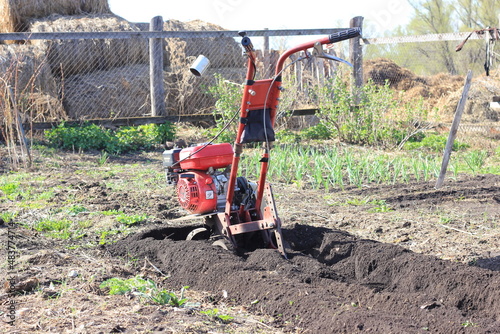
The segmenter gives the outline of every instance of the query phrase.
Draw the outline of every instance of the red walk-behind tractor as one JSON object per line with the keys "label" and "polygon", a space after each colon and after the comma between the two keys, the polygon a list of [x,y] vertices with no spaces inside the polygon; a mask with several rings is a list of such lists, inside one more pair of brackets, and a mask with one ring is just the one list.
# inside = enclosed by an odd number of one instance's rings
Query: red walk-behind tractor
{"label": "red walk-behind tractor", "polygon": [[[346,62],[323,51],[322,46],[360,36],[360,28],[350,28],[313,41],[301,44],[284,52],[278,60],[274,76],[270,79],[254,80],[256,72],[256,55],[249,37],[244,32],[240,32],[241,42],[247,56],[247,71],[241,104],[239,124],[234,145],[227,143],[217,144],[207,143],[183,149],[175,148],[164,152],[164,165],[167,170],[167,181],[176,187],[179,204],[192,215],[186,218],[204,218],[205,223],[204,227],[195,229],[188,235],[187,239],[197,239],[201,236],[219,239],[214,242],[223,246],[229,244],[235,249],[251,250],[264,247],[275,248],[286,258],[280,219],[277,212],[270,183],[265,182],[270,160],[270,143],[275,140],[274,128],[279,98],[281,91],[281,75],[284,64],[290,55],[303,50],[306,55],[298,60],[313,56]],[[263,143],[263,153],[260,160],[261,167],[258,182],[251,182],[242,176],[238,176],[238,167],[245,143]],[[312,56],[307,50],[314,47]],[[200,75],[199,71],[191,69],[194,74]],[[202,59],[201,63],[208,63]]]}

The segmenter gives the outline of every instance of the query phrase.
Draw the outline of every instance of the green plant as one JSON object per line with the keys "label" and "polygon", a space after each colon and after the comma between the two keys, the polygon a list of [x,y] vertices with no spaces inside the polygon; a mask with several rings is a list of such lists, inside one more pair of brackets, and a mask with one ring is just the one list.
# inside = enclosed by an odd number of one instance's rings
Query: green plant
{"label": "green plant", "polygon": [[112,210],[108,210],[102,211],[99,213],[106,216],[118,215],[121,214],[125,214],[123,213],[125,212],[113,209]]}
{"label": "green plant", "polygon": [[300,133],[300,137],[307,139],[312,139],[323,140],[332,138],[333,134],[332,133],[323,122],[318,124],[302,130]]}
{"label": "green plant", "polygon": [[298,134],[288,129],[283,129],[276,132],[276,138],[280,143],[285,144],[291,144],[300,142],[301,138],[302,137]]}
{"label": "green plant", "polygon": [[68,150],[100,150],[103,152],[98,162],[102,164],[107,161],[107,154],[115,154],[144,149],[149,149],[168,140],[172,140],[175,135],[175,127],[169,122],[162,124],[151,124],[136,126],[137,127],[129,126],[122,127],[114,131],[101,127],[95,124],[85,123],[82,125],[69,125],[65,123],[61,123],[55,128],[45,131],[45,138],[52,146]]}
{"label": "green plant", "polygon": [[[404,144],[404,148],[407,150],[425,149],[429,151],[438,153],[443,152],[446,146],[447,140],[448,140],[446,136],[442,135],[435,134],[431,134],[423,137],[420,141],[410,141]],[[464,150],[470,146],[455,140],[451,149],[454,151]]]}
{"label": "green plant", "polygon": [[102,166],[106,164],[108,162],[109,156],[108,152],[107,152],[103,150],[100,155],[97,161],[98,166]]}
{"label": "green plant", "polygon": [[200,311],[200,313],[205,315],[212,319],[219,321],[223,323],[227,323],[231,322],[234,318],[234,317],[228,315],[220,314],[219,310],[217,308],[213,308],[213,309],[204,310]]}
{"label": "green plant", "polygon": [[14,200],[17,196],[19,192],[19,188],[20,184],[15,182],[6,182],[8,183],[0,184],[0,190],[8,200]]}
{"label": "green plant", "polygon": [[190,286],[185,286],[181,288],[180,295],[178,296],[173,292],[169,292],[165,294],[169,297],[168,301],[169,305],[177,307],[181,307],[187,302],[187,298],[184,298],[184,293],[189,287]]}
{"label": "green plant", "polygon": [[476,323],[475,323],[470,320],[467,320],[461,324],[464,327],[475,327],[476,325]]}
{"label": "green plant", "polygon": [[73,223],[71,221],[66,219],[60,220],[54,220],[48,219],[50,220],[42,220],[35,223],[33,227],[36,231],[42,232],[50,237],[61,239],[69,239],[72,235],[69,229]]}
{"label": "green plant", "polygon": [[116,217],[117,221],[128,226],[131,226],[144,221],[149,217],[145,214],[127,215],[123,213],[119,213]]}
{"label": "green plant", "polygon": [[373,208],[368,211],[370,212],[374,212],[381,213],[390,212],[394,210],[388,206],[385,200],[374,200],[369,203],[375,206]]}
{"label": "green plant", "polygon": [[473,150],[470,152],[463,156],[466,163],[470,169],[474,174],[476,173],[483,167],[488,156],[488,152],[484,150]]}
{"label": "green plant", "polygon": [[3,220],[5,224],[6,223],[10,223],[11,222],[17,217],[18,213],[16,212],[12,212],[6,211],[8,212],[4,212],[0,213],[0,220]]}
{"label": "green plant", "polygon": [[80,126],[73,125],[69,125],[63,122],[55,128],[45,131],[45,139],[52,145],[59,148],[70,150],[110,150],[117,145],[117,139],[112,135],[112,131],[98,126],[98,125],[86,123]]}
{"label": "green plant", "polygon": [[442,224],[448,224],[452,222],[454,220],[450,217],[446,216],[442,216],[439,218],[439,222]]}
{"label": "green plant", "polygon": [[370,81],[361,88],[353,92],[347,82],[339,76],[315,88],[320,110],[318,115],[324,128],[323,133],[327,133],[331,136],[337,136],[342,142],[361,145],[373,145],[386,147],[395,146],[404,140],[408,140],[414,134],[419,132],[415,130],[415,126],[421,123],[417,121],[426,118],[426,112],[421,100],[411,103],[405,103],[390,88],[388,83],[382,86],[377,85]]}
{"label": "green plant", "polygon": [[184,291],[190,287],[186,286],[182,288],[179,297],[174,292],[170,292],[163,289],[159,290],[155,282],[149,279],[145,279],[139,276],[137,276],[129,279],[113,278],[109,279],[101,283],[99,287],[102,289],[109,289],[109,294],[114,295],[126,294],[130,292],[137,295],[144,300],[148,300],[161,305],[169,304],[170,306],[181,307],[185,304],[187,300],[184,296]]}
{"label": "green plant", "polygon": [[105,230],[103,231],[97,231],[96,233],[98,234],[99,238],[99,245],[103,245],[113,243],[113,241],[109,240],[109,237],[120,233],[123,231],[117,230]]}
{"label": "green plant", "polygon": [[240,108],[242,89],[240,85],[231,82],[227,80],[220,74],[215,74],[216,84],[208,88],[208,92],[216,99],[215,108],[213,111],[215,118],[216,124],[215,128],[208,130],[206,134],[213,136],[221,132],[217,140],[219,142],[233,142],[235,139],[237,123],[234,122],[234,118]]}
{"label": "green plant", "polygon": [[87,212],[87,209],[84,207],[80,205],[74,205],[66,209],[67,214],[71,216],[75,216],[81,213],[86,212]]}

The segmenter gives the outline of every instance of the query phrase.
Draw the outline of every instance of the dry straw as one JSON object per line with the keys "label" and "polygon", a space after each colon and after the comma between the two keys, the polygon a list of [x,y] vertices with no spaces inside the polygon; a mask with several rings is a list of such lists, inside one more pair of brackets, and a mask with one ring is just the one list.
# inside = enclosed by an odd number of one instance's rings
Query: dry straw
{"label": "dry straw", "polygon": [[70,76],[65,81],[65,88],[64,92],[65,104],[70,119],[112,118],[138,116],[142,116],[147,115],[150,111],[149,65],[130,65],[123,67]]}
{"label": "dry straw", "polygon": [[2,83],[9,92],[13,92],[7,100],[5,93],[2,98],[4,103],[12,98],[23,117],[25,122],[34,121],[52,121],[65,119],[66,115],[63,108],[62,103],[58,98],[59,92],[59,83],[53,76],[45,54],[41,49],[31,45],[0,45],[0,70]]}
{"label": "dry straw", "polygon": [[[219,37],[217,38],[187,38],[182,40],[178,39],[166,39],[167,43],[166,47],[170,58],[172,58],[171,65],[176,66],[174,58],[179,58],[184,59],[191,56],[197,57],[200,53],[210,59],[211,64],[211,68],[243,67],[244,63],[244,59],[242,56],[242,50],[239,44],[231,37]],[[164,23],[164,31],[219,31],[226,30],[217,25],[198,20],[183,22],[176,20],[169,20]],[[184,43],[179,49],[179,41]]]}
{"label": "dry straw", "polygon": [[38,18],[43,18],[53,14],[68,15],[93,14],[110,14],[111,12],[107,0],[0,0],[0,32],[12,32],[25,31],[28,29],[30,20]]}
{"label": "dry straw", "polygon": [[[79,40],[34,40],[30,43],[42,46],[48,50],[48,57],[54,73],[60,76],[67,76],[109,69],[132,64],[147,64],[149,60],[147,39],[81,39]],[[137,27],[120,17],[110,14],[96,15],[66,16],[52,15],[46,18],[32,21],[29,29],[33,32],[92,32],[115,31],[138,31]]]}

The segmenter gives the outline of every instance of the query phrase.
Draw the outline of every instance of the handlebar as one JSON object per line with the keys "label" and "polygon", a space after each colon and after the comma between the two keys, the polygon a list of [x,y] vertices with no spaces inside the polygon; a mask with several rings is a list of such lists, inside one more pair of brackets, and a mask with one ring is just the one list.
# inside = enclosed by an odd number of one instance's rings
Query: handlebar
{"label": "handlebar", "polygon": [[336,43],[345,40],[357,37],[361,35],[361,28],[357,27],[355,28],[351,28],[335,33],[332,34],[328,36],[329,40],[329,43]]}
{"label": "handlebar", "polygon": [[361,28],[357,27],[355,28],[351,28],[338,32],[332,34],[328,36],[312,41],[300,44],[286,51],[280,57],[277,64],[275,74],[279,75],[283,68],[283,65],[286,59],[291,55],[297,52],[305,50],[314,47],[315,43],[326,44],[335,43],[357,37],[361,35]]}

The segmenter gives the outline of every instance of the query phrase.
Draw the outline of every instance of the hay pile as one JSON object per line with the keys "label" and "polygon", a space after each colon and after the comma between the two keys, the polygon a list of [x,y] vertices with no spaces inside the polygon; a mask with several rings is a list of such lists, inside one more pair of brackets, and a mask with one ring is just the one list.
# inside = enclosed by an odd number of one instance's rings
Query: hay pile
{"label": "hay pile", "polygon": [[[167,83],[166,89],[167,93],[167,109],[170,115],[183,114],[206,113],[212,111],[215,101],[213,97],[207,93],[207,88],[215,84],[214,73],[220,73],[227,79],[238,83],[243,82],[245,71],[245,59],[242,54],[242,48],[234,38],[228,37],[219,37],[217,38],[189,38],[185,39],[173,38],[166,38],[165,43],[166,56],[168,66],[164,69],[172,74],[173,81]],[[164,23],[164,31],[220,31],[226,30],[217,25],[198,20],[183,22],[176,20],[169,20]],[[190,65],[201,53],[210,60],[210,68],[203,77],[194,77],[188,70]]]}
{"label": "hay pile", "polygon": [[366,61],[363,65],[364,77],[365,82],[371,80],[378,85],[384,85],[387,81],[391,88],[398,90],[407,90],[414,87],[420,83],[422,83],[422,79],[421,79],[409,70],[401,67],[391,60],[384,58],[375,59]]}
{"label": "hay pile", "polygon": [[[454,76],[449,74],[443,73],[427,77],[419,76],[408,69],[401,67],[391,60],[384,58],[380,58],[366,61],[363,65],[364,69],[364,81],[372,80],[376,84],[383,85],[387,82],[392,89],[402,92],[403,99],[410,101],[417,99],[423,99],[424,105],[429,111],[438,107],[438,112],[442,117],[440,121],[448,121],[450,116],[450,108],[453,110],[451,113],[452,116],[463,87],[464,78],[460,76]],[[450,98],[458,93],[458,99]]]}
{"label": "hay pile", "polygon": [[[151,110],[150,78],[149,65],[138,64],[84,74],[73,75],[66,80],[65,89],[64,104],[70,118],[79,120],[150,116]],[[170,71],[164,71],[163,78],[165,89],[165,102],[168,115],[175,115],[192,102],[192,90],[194,85],[183,82],[182,74],[177,74]]]}
{"label": "hay pile", "polygon": [[0,45],[0,71],[2,79],[17,92],[42,92],[56,97],[58,93],[57,83],[53,76],[44,50],[38,47],[29,45]]}
{"label": "hay pile", "polygon": [[[50,64],[54,74],[61,76],[68,76],[76,74],[98,71],[119,67],[130,64],[147,64],[149,60],[148,43],[146,39],[109,39],[105,40],[89,39],[87,40],[32,40],[32,44],[41,46],[47,50]],[[53,15],[43,19],[33,20],[30,24],[29,31],[34,32],[92,32],[115,31],[138,31],[137,27],[120,17],[110,14],[96,15],[63,16]]]}
{"label": "hay pile", "polygon": [[[242,54],[242,48],[232,37],[221,37],[219,38],[190,38],[181,40],[176,38],[170,39],[166,39],[166,47],[168,56],[171,60],[169,65],[173,66],[177,66],[179,61],[191,56],[197,56],[202,54],[211,60],[210,68],[242,67],[245,63]],[[226,30],[217,25],[198,20],[183,22],[176,20],[169,20],[164,23],[164,31],[220,31]]]}
{"label": "hay pile", "polygon": [[[49,121],[68,118],[78,119],[142,116],[150,114],[149,61],[148,41],[144,39],[131,40],[119,39],[95,40],[31,40],[28,45],[12,44],[1,50],[0,74],[5,78],[10,68],[11,76],[17,81],[8,84],[16,87],[16,91],[30,92],[17,95],[18,103],[32,121]],[[173,38],[165,40],[164,82],[166,89],[166,102],[168,114],[203,112],[214,105],[213,98],[207,94],[207,87],[215,83],[213,72],[224,73],[226,78],[238,82],[243,80],[245,63],[240,45],[232,38],[194,38],[182,40]],[[33,32],[92,32],[115,31],[140,31],[136,26],[110,12],[107,0],[72,0],[26,1],[0,0],[0,8],[3,14],[0,20],[0,29],[4,32],[24,31]],[[206,31],[223,30],[218,26],[200,21],[182,22],[173,20],[165,22],[164,30],[185,31]],[[212,63],[208,74],[203,78],[195,78],[189,71],[189,66],[200,53],[206,55]],[[14,60],[23,53],[23,61]]]}
{"label": "hay pile", "polygon": [[0,71],[1,75],[0,86],[1,97],[2,101],[10,101],[10,97],[8,92],[9,88],[15,99],[18,109],[23,110],[25,114],[26,119],[32,119],[38,121],[50,121],[66,119],[66,115],[61,102],[58,97],[59,91],[59,86],[57,81],[53,76],[44,51],[37,47],[29,45],[0,45]]}
{"label": "hay pile", "polygon": [[149,77],[149,65],[131,65],[124,67],[111,69],[84,74],[79,74],[68,77],[65,83],[65,88],[64,105],[70,118],[79,120],[97,118],[114,118],[136,116],[140,116],[150,114],[151,107],[150,100]]}
{"label": "hay pile", "polygon": [[107,0],[0,0],[0,32],[20,32],[28,30],[29,24],[32,19],[48,17],[53,14],[68,15],[95,14],[110,14],[111,12]]}
{"label": "hay pile", "polygon": [[[490,103],[494,101],[495,98],[500,96],[500,81],[496,78],[488,76],[481,76],[473,79],[469,92],[461,122],[471,123],[494,122],[500,122],[500,112],[491,108]],[[462,87],[446,97],[441,104],[436,106],[440,108],[449,121],[452,120],[458,102],[462,94]]]}

